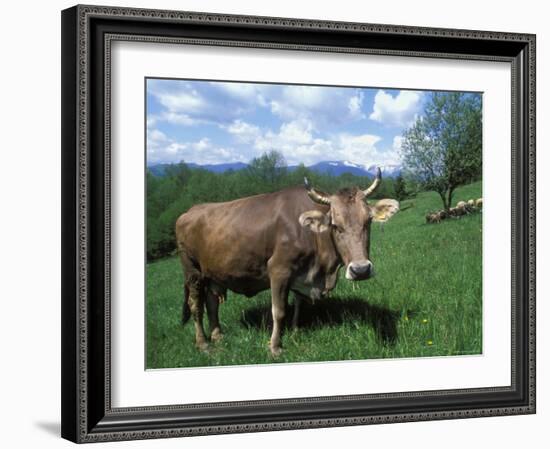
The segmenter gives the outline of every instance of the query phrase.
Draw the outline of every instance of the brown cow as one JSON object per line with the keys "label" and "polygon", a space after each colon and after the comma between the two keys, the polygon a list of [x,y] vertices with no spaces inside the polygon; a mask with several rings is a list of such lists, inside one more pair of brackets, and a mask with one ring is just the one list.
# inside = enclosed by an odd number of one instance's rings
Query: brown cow
{"label": "brown cow", "polygon": [[274,356],[281,353],[281,333],[289,291],[294,292],[298,300],[308,298],[314,300],[322,298],[335,287],[340,267],[346,266],[346,279],[354,281],[367,279],[374,274],[373,264],[369,258],[370,240],[370,226],[372,221],[385,221],[399,210],[399,202],[389,199],[381,200],[370,206],[365,199],[380,185],[381,177],[379,169],[375,181],[368,189],[348,188],[331,195],[316,190],[305,181],[305,187],[288,188],[277,192],[253,196],[228,202],[196,205],[179,217],[176,223],[176,238],[185,275],[185,288],[183,322],[193,315],[195,325],[196,343],[200,350],[208,347],[203,325],[203,312],[205,304],[211,331],[211,340],[217,340],[222,336],[218,315],[218,306],[227,289],[251,297],[264,290],[271,289],[273,324],[270,348]]}
{"label": "brown cow", "polygon": [[426,214],[425,219],[426,217],[426,222],[430,224],[437,223],[438,223],[441,221],[437,211],[434,213],[430,213]]}

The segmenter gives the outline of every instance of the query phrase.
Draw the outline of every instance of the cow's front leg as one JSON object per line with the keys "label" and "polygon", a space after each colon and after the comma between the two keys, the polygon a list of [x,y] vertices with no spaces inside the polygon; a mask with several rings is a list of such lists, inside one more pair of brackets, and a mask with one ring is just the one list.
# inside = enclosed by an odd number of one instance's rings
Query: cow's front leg
{"label": "cow's front leg", "polygon": [[273,329],[270,344],[270,349],[273,356],[278,356],[282,353],[281,334],[284,323],[285,313],[288,297],[288,278],[287,273],[276,272],[278,273],[272,273],[271,278],[272,309],[273,323]]}

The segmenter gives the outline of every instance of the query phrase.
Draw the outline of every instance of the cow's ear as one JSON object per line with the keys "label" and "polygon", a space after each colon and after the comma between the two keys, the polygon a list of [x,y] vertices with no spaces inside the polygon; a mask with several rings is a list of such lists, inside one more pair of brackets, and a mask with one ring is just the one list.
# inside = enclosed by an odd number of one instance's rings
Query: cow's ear
{"label": "cow's ear", "polygon": [[374,221],[379,222],[385,222],[390,219],[393,215],[399,211],[399,202],[395,200],[391,199],[382,199],[377,202],[374,206],[371,206],[372,215]]}
{"label": "cow's ear", "polygon": [[299,217],[299,222],[301,226],[309,228],[312,232],[319,233],[329,230],[330,218],[327,214],[317,210],[313,210],[302,213]]}

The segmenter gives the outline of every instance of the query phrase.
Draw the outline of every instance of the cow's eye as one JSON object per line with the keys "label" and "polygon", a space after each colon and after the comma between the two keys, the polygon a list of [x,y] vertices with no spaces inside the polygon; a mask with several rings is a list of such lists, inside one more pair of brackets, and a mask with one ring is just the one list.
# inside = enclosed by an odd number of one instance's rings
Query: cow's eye
{"label": "cow's eye", "polygon": [[338,233],[342,233],[344,231],[342,227],[334,224],[332,224],[332,229]]}

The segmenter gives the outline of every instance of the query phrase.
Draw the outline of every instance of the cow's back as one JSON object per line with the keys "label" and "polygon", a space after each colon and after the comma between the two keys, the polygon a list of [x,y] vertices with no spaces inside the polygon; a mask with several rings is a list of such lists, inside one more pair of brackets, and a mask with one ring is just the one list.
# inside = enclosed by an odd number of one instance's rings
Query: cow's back
{"label": "cow's back", "polygon": [[289,263],[301,257],[313,244],[312,233],[306,233],[299,224],[298,217],[303,211],[325,207],[314,204],[309,198],[303,186],[282,190],[278,192],[263,194],[223,203],[211,203],[194,206],[176,221],[176,235],[179,249],[195,262],[203,275],[236,292],[247,294],[254,294],[269,287],[269,281],[267,273],[267,262],[277,250],[289,258]]}

